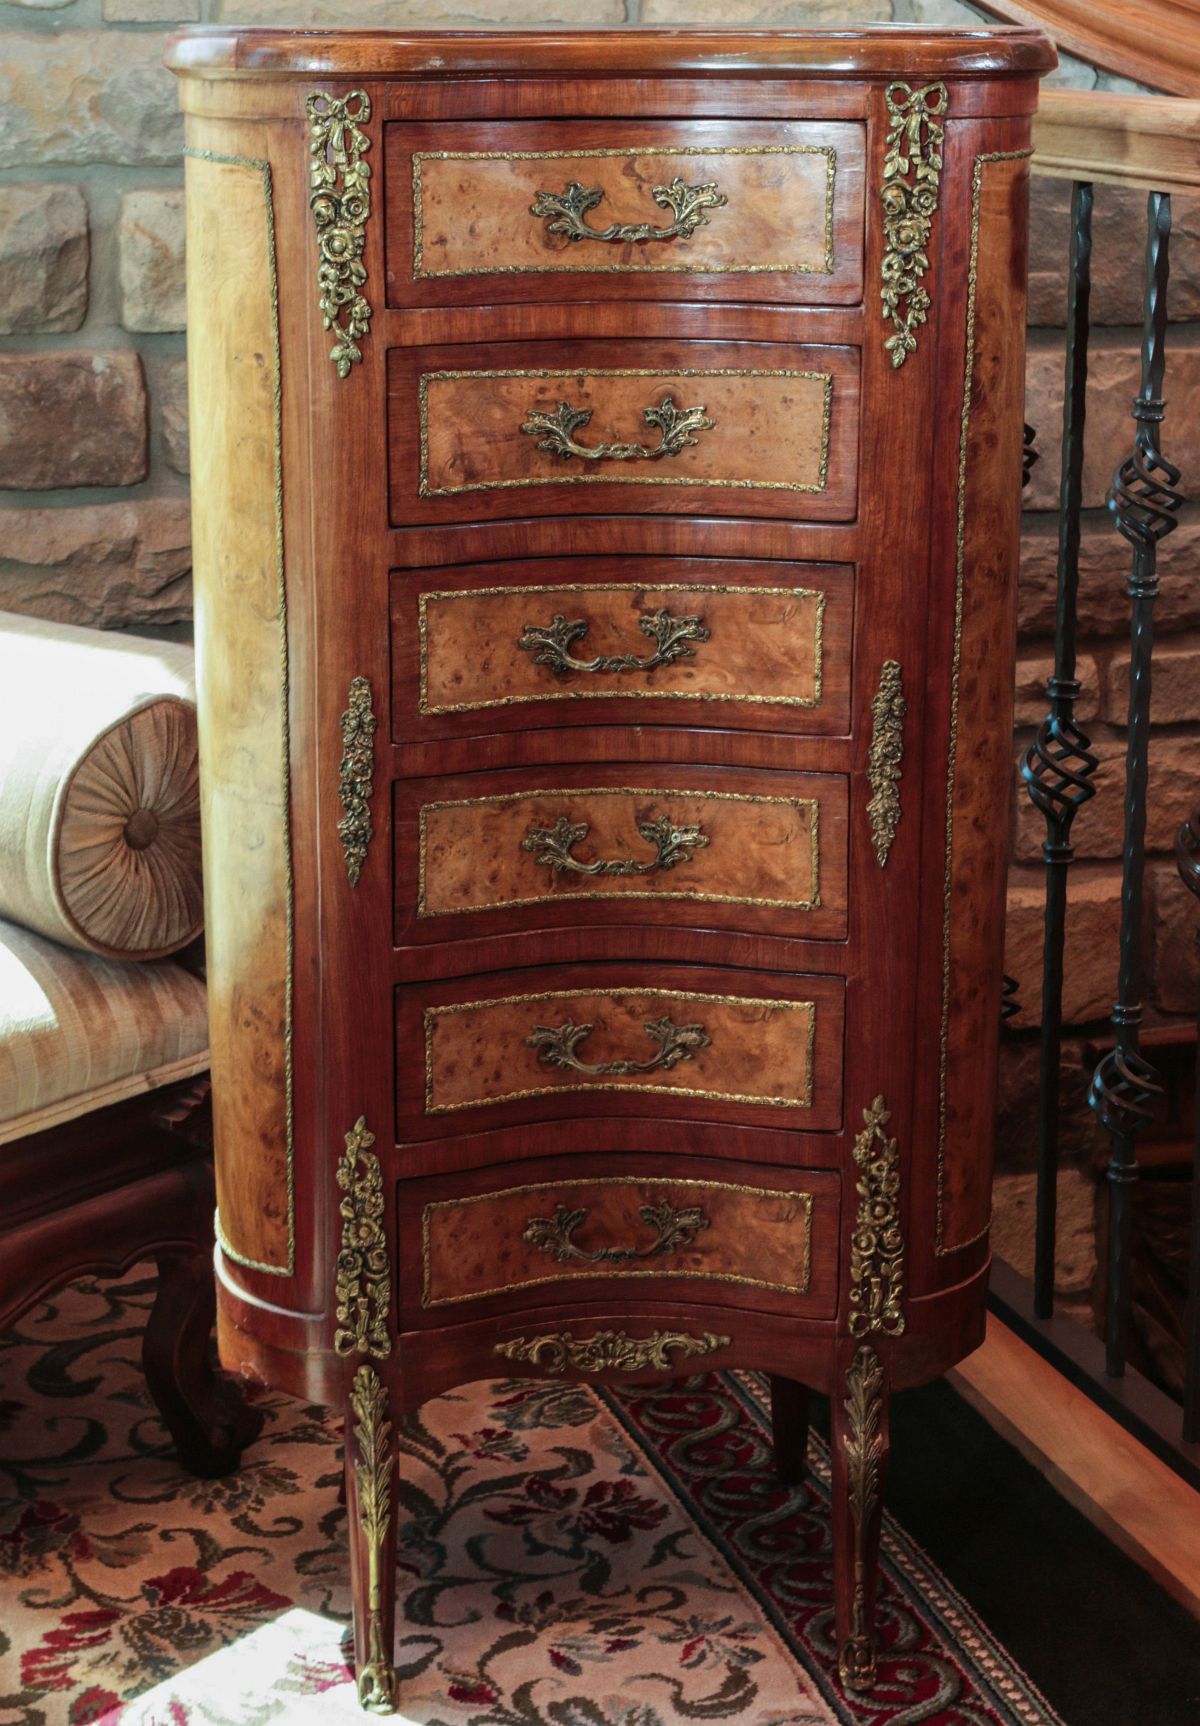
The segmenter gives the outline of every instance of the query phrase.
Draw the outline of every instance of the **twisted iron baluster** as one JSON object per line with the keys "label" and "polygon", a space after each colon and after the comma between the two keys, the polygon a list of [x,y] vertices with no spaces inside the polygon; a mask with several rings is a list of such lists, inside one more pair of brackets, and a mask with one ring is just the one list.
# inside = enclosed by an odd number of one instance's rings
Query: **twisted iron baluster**
{"label": "twisted iron baluster", "polygon": [[1046,870],[1038,1122],[1036,1242],[1034,1303],[1037,1316],[1047,1319],[1053,1312],[1056,1247],[1056,1207],[1059,1152],[1059,1075],[1061,1059],[1063,965],[1068,869],[1074,855],[1069,833],[1076,812],[1095,792],[1091,779],[1099,762],[1086,735],[1073,719],[1081,686],[1076,677],[1077,600],[1088,359],[1093,190],[1090,183],[1076,182],[1073,188],[1067,311],[1054,670],[1047,684],[1050,710],[1023,762],[1022,773],[1031,799],[1047,821],[1042,855]]}
{"label": "twisted iron baluster", "polygon": [[1036,447],[1036,429],[1025,422],[1023,427],[1022,472],[1022,490],[1026,488],[1030,482],[1033,468],[1042,457]]}
{"label": "twisted iron baluster", "polygon": [[[1183,1438],[1185,1443],[1200,1441],[1200,1110],[1198,1106],[1196,1112],[1191,1204],[1190,1246],[1188,1298],[1185,1320],[1185,1349]],[[1176,861],[1181,877],[1192,893],[1200,900],[1200,813],[1196,813],[1179,828],[1175,844]],[[1200,1100],[1200,1024],[1198,1020],[1197,1082],[1196,1095]],[[1196,946],[1200,951],[1200,933],[1198,929]]]}
{"label": "twisted iron baluster", "polygon": [[1183,499],[1176,487],[1181,474],[1158,450],[1158,427],[1162,420],[1171,210],[1169,194],[1149,193],[1141,388],[1131,407],[1136,427],[1133,454],[1115,473],[1107,502],[1120,532],[1133,549],[1127,591],[1131,600],[1130,691],[1127,748],[1121,932],[1117,996],[1112,1015],[1116,1046],[1098,1062],[1088,1099],[1113,1143],[1108,1170],[1110,1210],[1106,1370],[1111,1377],[1123,1375],[1127,1351],[1130,1299],[1131,1186],[1137,1180],[1136,1137],[1152,1119],[1152,1104],[1162,1089],[1157,1073],[1138,1049],[1143,973],[1142,928],[1154,602],[1157,592],[1157,542],[1175,527]]}
{"label": "twisted iron baluster", "polygon": [[[1020,981],[1004,972],[1002,976],[1002,995],[1000,1012],[1001,1034],[1005,1034],[1011,1021],[1022,1010],[1019,995]],[[1021,487],[1023,491],[1028,487],[1032,474],[1032,469],[1041,458],[1036,446],[1036,429],[1025,422],[1023,428],[1022,471]]]}

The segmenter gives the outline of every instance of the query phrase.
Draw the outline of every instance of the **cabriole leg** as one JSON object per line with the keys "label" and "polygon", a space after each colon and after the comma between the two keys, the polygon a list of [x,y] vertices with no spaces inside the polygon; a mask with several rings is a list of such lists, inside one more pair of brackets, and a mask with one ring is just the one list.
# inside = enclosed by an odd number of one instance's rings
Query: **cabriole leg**
{"label": "cabriole leg", "polygon": [[225,1379],[214,1366],[210,1347],[215,1314],[215,1290],[210,1252],[202,1248],[164,1248],[155,1255],[159,1276],[158,1292],[143,1336],[142,1361],[149,1391],[173,1440],[180,1463],[199,1478],[218,1478],[237,1469],[243,1449],[259,1435],[264,1416],[245,1402],[234,1381]]}
{"label": "cabriole leg", "polygon": [[875,1685],[877,1659],[876,1610],[879,1541],[888,1447],[888,1395],[884,1368],[874,1349],[862,1344],[852,1356],[842,1380],[842,1387],[831,1399],[833,1522],[836,1639],[841,1683],[848,1690],[867,1691]]}
{"label": "cabriole leg", "polygon": [[357,1686],[360,1705],[371,1714],[393,1714],[397,1707],[397,1675],[393,1660],[395,1615],[395,1520],[393,1499],[397,1461],[395,1437],[388,1415],[387,1393],[377,1373],[364,1365],[354,1374],[346,1422],[346,1494],[349,1522]]}
{"label": "cabriole leg", "polygon": [[771,1375],[770,1382],[772,1426],[775,1466],[781,1481],[790,1486],[802,1484],[806,1478],[809,1428],[809,1393],[807,1387],[790,1379]]}

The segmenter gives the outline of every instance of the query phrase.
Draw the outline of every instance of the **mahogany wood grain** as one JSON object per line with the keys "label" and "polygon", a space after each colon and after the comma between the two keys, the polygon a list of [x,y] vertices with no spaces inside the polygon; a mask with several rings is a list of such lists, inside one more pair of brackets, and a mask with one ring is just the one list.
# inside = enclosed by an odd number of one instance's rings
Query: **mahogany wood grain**
{"label": "mahogany wood grain", "polygon": [[[988,1244],[981,1229],[1001,941],[995,885],[1007,835],[989,749],[1004,733],[1015,563],[1024,162],[985,164],[971,273],[975,159],[1028,150],[1037,76],[1054,56],[1036,32],[632,33],[413,37],[215,30],[175,41],[192,147],[270,161],[276,241],[293,902],[293,1155],[226,1140],[231,1184],[270,1195],[294,1222],[295,1277],[279,1279],[219,1255],[221,1356],[264,1383],[341,1403],[362,1360],[333,1348],[344,1219],[333,1164],[361,1120],[385,1195],[382,1250],[392,1270],[385,1354],[372,1357],[394,1418],[428,1396],[490,1372],[548,1373],[497,1350],[519,1337],[712,1333],[702,1364],[761,1369],[833,1395],[839,1443],[861,1328],[864,1164],[895,1149],[903,1323],[866,1332],[883,1374],[876,1418],[886,1435],[888,1394],[960,1360],[981,1338]],[[862,280],[858,303],[772,300],[769,272],[714,279],[668,272],[411,277],[411,160],[422,149],[580,149],[585,138],[691,148],[701,128],[706,149],[806,128],[862,141],[861,221],[852,178],[835,185],[834,272],[791,287]],[[613,877],[597,899],[562,881],[534,906],[517,904],[524,792],[545,818],[587,819],[597,856],[623,844],[665,790],[791,796],[820,779],[846,816],[816,909],[638,900]],[[548,1183],[589,1182],[585,1246],[634,1220],[618,1169],[667,1192],[691,1180],[814,1192],[814,1292],[804,1296],[685,1277],[565,1276],[502,1292],[497,1269],[530,1267],[508,1191],[533,1164]],[[309,200],[310,93],[368,98],[372,202],[361,251],[372,318],[344,379],[330,362]],[[945,80],[939,199],[927,243],[929,315],[902,367],[893,366],[878,291],[891,270],[881,188],[897,98]],[[677,457],[633,458],[615,483],[562,483],[586,462],[543,455],[520,425],[563,398],[593,410],[577,441],[646,441],[644,379],[586,377],[641,368],[716,421]],[[710,635],[618,697],[575,694],[591,674],[552,671],[515,643],[526,628],[583,618],[589,655],[626,655],[679,593]],[[374,714],[369,847],[352,884],[339,828],[344,715],[353,678],[369,683]],[[705,1026],[669,1066],[592,1075],[544,1063],[525,1039],[566,1018],[595,1027],[574,1049],[582,1063],[648,1061],[647,1023]],[[428,1203],[472,1198],[470,1240],[452,1236],[440,1276],[468,1278],[465,1301],[423,1309],[413,1241]],[[860,1587],[870,1625],[876,1522],[852,1539],[849,1456],[835,1444],[838,1626],[844,1640]],[[462,246],[480,200],[458,166],[435,169],[430,256]],[[834,377],[828,467],[819,492],[781,488],[812,483],[814,414],[800,382],[710,376],[824,369]],[[904,698],[896,823],[883,862],[879,823],[890,798],[876,692],[894,662]],[[420,809],[475,799],[473,814],[440,812],[425,885],[469,905],[481,878],[495,906],[418,916]],[[518,260],[514,205],[499,187],[477,237],[485,267]],[[623,162],[600,207],[627,212],[655,163]],[[736,879],[775,882],[758,829],[740,844]],[[365,1656],[365,1536],[350,1496],[361,1661]],[[787,587],[824,594],[819,701],[811,599],[775,605]],[[553,371],[528,398],[479,373]],[[423,496],[419,379],[459,371],[429,393]],[[577,808],[582,793],[625,790],[607,819]],[[237,892],[234,853],[210,844],[206,866]],[[211,464],[196,492],[204,510],[225,507]],[[748,177],[747,223],[725,237],[766,235]],[[237,229],[206,275],[235,275]],[[946,1020],[948,950],[964,1014]],[[216,992],[233,1046],[238,1002]],[[426,597],[425,708],[421,692],[421,595]],[[961,432],[970,317],[969,429]],[[495,171],[527,197],[524,167]],[[808,1091],[807,1000],[816,1004]]]}
{"label": "mahogany wood grain", "polygon": [[[533,981],[525,971],[398,989],[396,1002],[397,1120],[400,1139],[518,1121],[554,1121],[592,1113],[600,1096],[607,1113],[738,1122],[766,1117],[766,1125],[781,1126],[789,1115],[806,1131],[833,1129],[842,1121],[841,1077],[845,987],[840,977],[769,976],[712,969],[654,968],[653,976],[637,975],[643,966],[610,963],[583,967],[544,967]],[[568,1023],[595,1027],[576,1056],[582,1063],[656,1062],[649,1070],[592,1074],[542,1059],[542,1045],[528,1042],[543,1027],[556,1032]],[[666,1020],[679,1029],[698,1025],[707,1041],[689,1039],[687,1053],[671,1062],[657,1061],[663,1047],[646,1026]]]}
{"label": "mahogany wood grain", "polygon": [[[727,79],[850,80],[855,78],[938,77],[1030,80],[1055,65],[1055,53],[1040,28],[996,28],[955,30],[872,28],[771,31],[640,30],[635,32],[341,31],[297,30],[216,26],[186,28],[168,43],[167,64],[180,75],[213,83],[233,79],[254,80],[259,103],[275,80],[428,78],[436,83],[481,76],[493,81],[528,80],[535,65],[543,96],[566,78],[587,86],[611,79],[647,82],[672,77],[688,78],[683,90],[701,93],[706,83]],[[504,92],[488,86],[476,109],[494,106]],[[634,94],[626,89],[617,99],[631,101]]]}
{"label": "mahogany wood grain", "polygon": [[[624,298],[671,289],[690,298],[849,303],[860,300],[864,138],[861,124],[827,121],[764,126],[738,122],[627,122],[580,121],[557,124],[386,126],[388,304],[398,306],[588,297],[617,290]],[[587,227],[602,232],[611,224],[670,228],[674,212],[652,194],[678,179],[689,187],[710,186],[723,202],[705,210],[693,230],[660,238],[602,240],[554,232],[531,208],[542,192],[562,194],[572,182],[601,191],[602,199],[585,217]]]}
{"label": "mahogany wood grain", "polygon": [[[612,765],[595,772],[570,767],[553,775],[535,771],[397,783],[393,816],[397,947],[511,931],[520,934],[578,926],[584,915],[592,925],[626,930],[634,925],[746,929],[787,936],[845,938],[848,786],[843,776],[672,769],[662,772]],[[582,868],[632,864],[648,873],[581,874],[566,866],[573,861]],[[674,852],[653,837],[654,823],[665,821],[681,841]],[[554,834],[560,822],[585,831],[568,846]]]}
{"label": "mahogany wood grain", "polygon": [[[773,1168],[838,1169],[843,1155],[837,1135],[778,1126],[776,1118],[761,1112],[740,1122],[715,1124],[704,1120],[654,1118],[653,1147],[659,1171],[687,1174],[685,1163],[693,1158],[731,1164],[752,1163]],[[391,1163],[405,1180],[500,1169],[530,1153],[531,1138],[523,1125],[497,1125],[490,1112],[486,1117],[460,1121],[453,1135],[424,1141],[409,1137],[397,1146]],[[639,1113],[623,1114],[613,1111],[610,1093],[604,1093],[590,1110],[557,1136],[559,1165],[565,1174],[574,1176],[577,1164],[593,1158],[599,1167],[646,1151],[647,1125]]]}
{"label": "mahogany wood grain", "polygon": [[[749,344],[581,341],[493,345],[483,353],[469,348],[397,349],[388,354],[391,512],[394,523],[587,511],[692,511],[843,520],[853,518],[857,484],[859,396],[857,351],[846,347],[776,348]],[[524,431],[534,413],[552,414],[562,403],[592,416],[574,438],[579,447],[661,447],[665,434],[645,419],[646,409],[702,410],[713,425],[698,428],[678,453],[647,459],[566,457],[544,447],[545,434]]]}
{"label": "mahogany wood grain", "polygon": [[[398,743],[545,726],[716,724],[813,736],[849,730],[853,572],[843,566],[654,557],[631,560],[585,556],[439,572],[396,572],[392,589],[393,734]],[[556,614],[587,627],[570,650],[576,660],[626,655],[653,657],[648,625],[659,611],[695,619],[705,638],[686,641],[687,653],[643,670],[579,671],[539,662],[536,649],[521,646],[528,626],[550,627]]]}
{"label": "mahogany wood grain", "polygon": [[921,913],[920,969],[921,1009],[933,1028],[917,1095],[913,1146],[922,1172],[915,1185],[929,1200],[928,1224],[920,1230],[914,1258],[914,1286],[922,1290],[961,1277],[963,1265],[984,1257],[991,1192],[991,1153],[1001,976],[993,955],[1004,917],[1004,849],[997,842],[995,776],[1002,772],[1000,730],[1011,719],[1012,685],[1008,659],[1015,639],[1015,568],[1019,528],[1019,499],[1010,476],[1020,473],[1024,338],[1025,230],[1029,164],[1027,131],[969,124],[946,145],[969,192],[968,213],[979,216],[953,235],[950,267],[976,285],[968,310],[971,352],[946,355],[942,394],[956,408],[939,427],[934,463],[953,503],[935,523],[935,553],[954,574],[953,601],[930,625],[930,654],[937,675],[929,681],[932,731],[924,817],[931,853]]}
{"label": "mahogany wood grain", "polygon": [[[690,292],[687,302],[642,299],[622,293],[610,300],[587,299],[586,335],[591,338],[738,341],[814,346],[827,345],[857,346],[874,324],[862,303],[828,307],[744,301],[730,304],[694,300]],[[573,339],[580,328],[580,296],[573,297],[557,283],[552,300],[495,303],[490,295],[484,304],[409,307],[401,311],[380,310],[378,327],[388,347],[430,347],[463,344]]]}
{"label": "mahogany wood grain", "polygon": [[[531,1291],[542,1287],[559,1303],[598,1298],[601,1282],[635,1283],[639,1299],[651,1294],[669,1300],[691,1293],[738,1307],[829,1317],[836,1306],[839,1181],[830,1172],[791,1170],[782,1182],[778,1170],[694,1160],[686,1177],[673,1177],[644,1154],[577,1163],[565,1179],[554,1161],[522,1163],[425,1183],[401,1182],[396,1190],[402,1275],[399,1297],[401,1327],[443,1322],[483,1299],[498,1309],[527,1304]],[[583,1215],[565,1237],[531,1241],[530,1224],[554,1222],[559,1211]],[[688,1221],[666,1250],[654,1250],[664,1228],[662,1206]]]}
{"label": "mahogany wood grain", "polygon": [[1005,914],[1006,860],[992,827],[989,811],[1009,753],[1003,734],[1012,724],[1013,686],[1007,651],[1016,636],[1016,592],[1011,576],[1020,530],[1020,498],[1012,479],[1021,462],[1020,417],[1026,388],[1022,336],[1027,257],[1018,237],[1026,233],[1029,162],[1021,158],[979,162],[979,237],[973,332],[972,412],[983,424],[966,438],[966,477],[963,498],[963,600],[953,719],[958,735],[954,757],[949,868],[949,987],[945,1000],[946,1050],[943,1160],[940,1179],[938,1251],[951,1252],[986,1233],[991,1211],[991,1138],[996,1106],[996,1040],[992,1033],[1000,1018],[1001,984],[989,956]]}

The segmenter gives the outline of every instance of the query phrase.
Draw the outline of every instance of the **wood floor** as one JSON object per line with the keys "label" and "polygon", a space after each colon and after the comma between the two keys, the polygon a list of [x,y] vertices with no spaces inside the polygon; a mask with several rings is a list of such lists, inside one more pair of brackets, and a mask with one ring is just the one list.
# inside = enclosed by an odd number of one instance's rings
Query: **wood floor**
{"label": "wood floor", "polygon": [[1064,1496],[1187,1608],[1200,1617],[1200,1496],[995,1317],[990,1315],[986,1343],[948,1376],[959,1392],[1062,1492]]}

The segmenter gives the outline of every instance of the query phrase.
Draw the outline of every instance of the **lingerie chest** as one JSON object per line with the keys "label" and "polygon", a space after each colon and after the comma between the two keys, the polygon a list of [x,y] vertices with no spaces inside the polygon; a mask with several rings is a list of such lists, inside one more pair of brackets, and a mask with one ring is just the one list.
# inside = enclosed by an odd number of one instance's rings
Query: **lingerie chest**
{"label": "lingerie chest", "polygon": [[1022,422],[1027,179],[1037,80],[1054,53],[1036,32],[341,34],[216,29],[182,33],[169,50],[187,114],[189,360],[222,1359],[234,1371],[345,1408],[359,1686],[367,1708],[394,1709],[395,1421],[424,1400],[473,1378],[567,1375],[598,1383],[744,1367],[773,1375],[780,1467],[801,1470],[807,1386],[832,1397],[836,1636],[842,1683],[869,1690],[881,1659],[873,1588],[892,1391],[936,1376],[982,1340],[1004,896]]}

